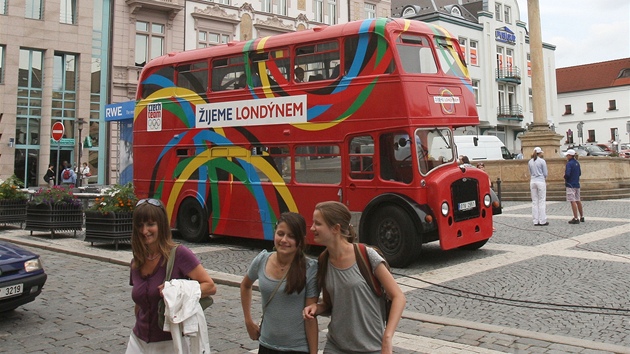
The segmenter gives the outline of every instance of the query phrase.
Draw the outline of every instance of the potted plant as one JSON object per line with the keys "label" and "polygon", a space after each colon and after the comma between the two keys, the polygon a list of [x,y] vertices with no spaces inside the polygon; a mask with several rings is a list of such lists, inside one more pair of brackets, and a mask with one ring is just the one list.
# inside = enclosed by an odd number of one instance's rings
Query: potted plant
{"label": "potted plant", "polygon": [[0,223],[19,223],[21,227],[26,218],[26,205],[29,195],[20,189],[25,184],[14,175],[13,175],[4,181],[0,179]]}
{"label": "potted plant", "polygon": [[31,231],[31,236],[33,231],[51,231],[51,238],[54,237],[55,231],[73,231],[76,238],[76,231],[82,230],[83,218],[82,203],[73,194],[71,190],[60,186],[55,186],[51,188],[41,188],[33,195],[31,200],[27,203],[26,212],[26,224],[25,229]]}
{"label": "potted plant", "polygon": [[98,241],[114,243],[117,250],[119,241],[130,240],[132,231],[132,214],[138,199],[135,194],[133,184],[129,183],[125,185],[114,185],[108,190],[104,192],[103,196],[95,199],[94,203],[86,212],[86,232],[85,241],[93,243]]}

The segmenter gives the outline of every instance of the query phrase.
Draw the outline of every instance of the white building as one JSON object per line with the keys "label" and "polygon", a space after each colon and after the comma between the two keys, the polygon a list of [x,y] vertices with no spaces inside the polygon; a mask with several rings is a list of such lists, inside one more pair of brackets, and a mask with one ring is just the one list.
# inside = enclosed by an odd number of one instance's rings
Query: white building
{"label": "white building", "polygon": [[[476,128],[461,129],[458,134],[473,134],[496,135],[503,141],[510,151],[515,153],[520,151],[520,141],[518,137],[533,120],[531,70],[529,39],[526,23],[520,20],[522,11],[515,0],[392,0],[392,13],[394,17],[400,16],[419,20],[442,26],[459,39],[460,45],[465,51],[466,60],[476,97],[480,123]],[[552,126],[557,125],[558,119],[555,64],[555,46],[543,43],[543,54],[547,107],[547,119]]]}
{"label": "white building", "polygon": [[[578,144],[590,142],[597,143],[603,143],[615,141],[622,142],[630,142],[630,58],[602,62],[556,69],[558,100],[558,127],[557,132],[565,135],[564,144]],[[580,122],[582,127],[582,137],[579,136],[579,127]]]}

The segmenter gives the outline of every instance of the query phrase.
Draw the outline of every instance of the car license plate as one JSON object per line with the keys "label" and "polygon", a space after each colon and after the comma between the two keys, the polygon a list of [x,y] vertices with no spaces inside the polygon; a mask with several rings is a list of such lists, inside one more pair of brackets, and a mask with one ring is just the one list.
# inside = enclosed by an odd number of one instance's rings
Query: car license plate
{"label": "car license plate", "polygon": [[476,204],[476,201],[474,200],[471,201],[459,203],[459,211],[464,211],[469,210],[475,208]]}
{"label": "car license plate", "polygon": [[21,294],[23,291],[23,284],[16,284],[11,286],[7,287],[0,288],[0,298],[2,298],[9,297]]}

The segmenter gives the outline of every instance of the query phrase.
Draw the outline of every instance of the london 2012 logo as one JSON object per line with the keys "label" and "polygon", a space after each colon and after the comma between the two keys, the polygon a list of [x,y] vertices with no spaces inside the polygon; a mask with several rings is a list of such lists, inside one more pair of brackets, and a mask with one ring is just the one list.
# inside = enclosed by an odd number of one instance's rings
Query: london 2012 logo
{"label": "london 2012 logo", "polygon": [[162,103],[152,103],[147,105],[147,131],[162,131]]}
{"label": "london 2012 logo", "polygon": [[455,114],[455,105],[460,103],[459,97],[455,96],[450,90],[446,88],[442,88],[440,91],[440,96],[434,96],[434,103],[437,103],[441,105],[442,110],[444,114]]}

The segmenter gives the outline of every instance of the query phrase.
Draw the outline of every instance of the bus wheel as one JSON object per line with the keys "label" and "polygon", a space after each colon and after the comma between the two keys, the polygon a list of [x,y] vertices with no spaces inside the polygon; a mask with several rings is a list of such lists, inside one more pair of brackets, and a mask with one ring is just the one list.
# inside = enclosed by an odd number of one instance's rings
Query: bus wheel
{"label": "bus wheel", "polygon": [[459,247],[460,249],[467,250],[476,250],[480,248],[485,245],[488,241],[488,239],[480,241],[470,244]]}
{"label": "bus wheel", "polygon": [[418,252],[417,247],[420,243],[418,238],[415,234],[415,229],[411,220],[404,210],[391,205],[378,209],[374,215],[370,230],[369,243],[379,248],[391,266],[400,268],[405,267],[411,262],[414,255]]}
{"label": "bus wheel", "polygon": [[183,239],[190,242],[202,242],[209,239],[208,228],[208,217],[204,208],[200,205],[198,201],[193,198],[186,198],[180,205],[177,220],[177,228]]}

